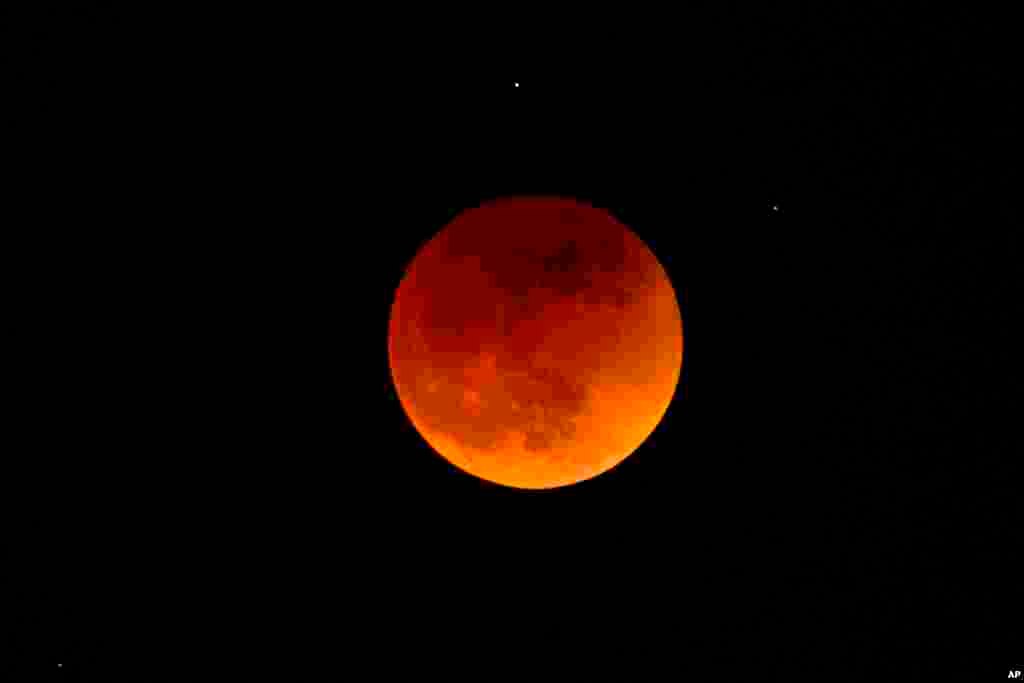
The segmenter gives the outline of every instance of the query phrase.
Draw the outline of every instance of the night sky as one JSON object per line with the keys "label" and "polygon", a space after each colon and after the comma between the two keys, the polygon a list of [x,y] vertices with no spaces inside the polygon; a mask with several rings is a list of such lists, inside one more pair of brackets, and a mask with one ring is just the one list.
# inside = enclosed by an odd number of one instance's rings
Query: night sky
{"label": "night sky", "polygon": [[[1008,429],[1021,408],[1010,334],[1022,311],[1017,289],[1022,256],[1005,150],[1017,129],[994,20],[922,10],[846,13],[824,8],[727,16],[725,10],[689,9],[680,17],[570,22],[572,30],[516,28],[513,19],[423,17],[402,28],[341,14],[142,15],[101,5],[72,12],[3,10],[0,46],[15,179],[6,186],[12,301],[5,464],[0,679],[15,681],[321,680],[452,677],[533,679],[558,672],[568,680],[1000,680],[1024,665],[1021,628],[1019,435]],[[405,417],[391,384],[385,336],[393,293],[416,250],[460,211],[492,198],[522,194],[573,197],[607,209],[641,236],[664,265],[680,298],[686,335],[683,377],[665,419],[645,445],[614,470],[577,486],[540,493],[508,489],[466,476],[432,452]]]}

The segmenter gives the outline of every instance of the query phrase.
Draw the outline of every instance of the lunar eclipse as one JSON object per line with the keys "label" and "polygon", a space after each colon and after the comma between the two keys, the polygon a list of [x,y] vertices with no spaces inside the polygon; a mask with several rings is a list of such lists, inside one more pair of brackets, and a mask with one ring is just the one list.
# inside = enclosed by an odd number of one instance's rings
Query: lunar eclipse
{"label": "lunar eclipse", "polygon": [[680,377],[683,355],[682,319],[676,295],[667,273],[644,241],[608,211],[586,203],[562,197],[519,197],[493,200],[459,214],[422,247],[407,268],[394,296],[388,333],[390,371],[401,406],[424,440],[454,466],[481,479],[517,489],[552,489],[587,480],[609,470],[633,453],[652,433],[667,410]]}

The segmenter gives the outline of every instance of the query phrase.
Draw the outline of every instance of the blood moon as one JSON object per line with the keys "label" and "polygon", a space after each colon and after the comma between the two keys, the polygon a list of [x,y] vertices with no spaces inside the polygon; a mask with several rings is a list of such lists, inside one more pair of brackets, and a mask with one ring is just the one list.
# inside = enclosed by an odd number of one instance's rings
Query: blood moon
{"label": "blood moon", "polygon": [[675,292],[663,267],[639,237],[605,210],[564,197],[521,197],[494,200],[459,214],[419,250],[396,290],[389,323],[389,362],[399,401],[419,433],[440,455],[465,472],[505,486],[528,489],[556,488],[592,478],[624,460],[644,442],[665,414],[680,376],[683,351],[682,320]]}

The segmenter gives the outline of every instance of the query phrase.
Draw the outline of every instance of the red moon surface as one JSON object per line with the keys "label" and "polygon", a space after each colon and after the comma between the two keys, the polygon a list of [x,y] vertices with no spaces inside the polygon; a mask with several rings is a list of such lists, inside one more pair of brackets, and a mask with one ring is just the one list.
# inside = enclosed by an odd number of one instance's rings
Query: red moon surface
{"label": "red moon surface", "polygon": [[683,354],[682,319],[676,295],[665,270],[641,239],[606,210],[563,197],[503,198],[460,213],[421,248],[407,268],[394,297],[389,324],[389,362],[399,401],[416,429],[433,449],[460,469],[482,479],[518,489],[550,489],[588,480],[610,469],[632,454],[651,434],[666,412],[680,377]]}

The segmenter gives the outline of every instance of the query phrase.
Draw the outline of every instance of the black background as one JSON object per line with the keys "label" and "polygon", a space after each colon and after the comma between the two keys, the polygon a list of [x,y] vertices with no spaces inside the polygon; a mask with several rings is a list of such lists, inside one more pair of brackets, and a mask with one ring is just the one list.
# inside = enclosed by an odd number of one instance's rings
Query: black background
{"label": "black background", "polygon": [[[1020,439],[1007,428],[1019,410],[1020,387],[1011,371],[1020,239],[1012,230],[1008,141],[1015,125],[996,20],[906,7],[884,13],[819,10],[743,12],[689,8],[680,15],[570,20],[466,16],[380,17],[247,11],[235,15],[128,13],[101,4],[67,10],[36,6],[3,14],[4,102],[13,178],[7,188],[14,405],[4,468],[6,572],[0,665],[8,680],[329,680],[354,677],[546,674],[601,680],[717,679],[988,680],[1020,665],[1020,480],[1011,472]],[[390,383],[385,339],[391,297],[415,250],[459,210],[512,193],[570,195],[608,208],[649,243],[673,278],[687,325],[684,377],[665,420],[641,450],[605,476],[556,492],[522,492],[476,481],[433,454],[406,420]]]}

